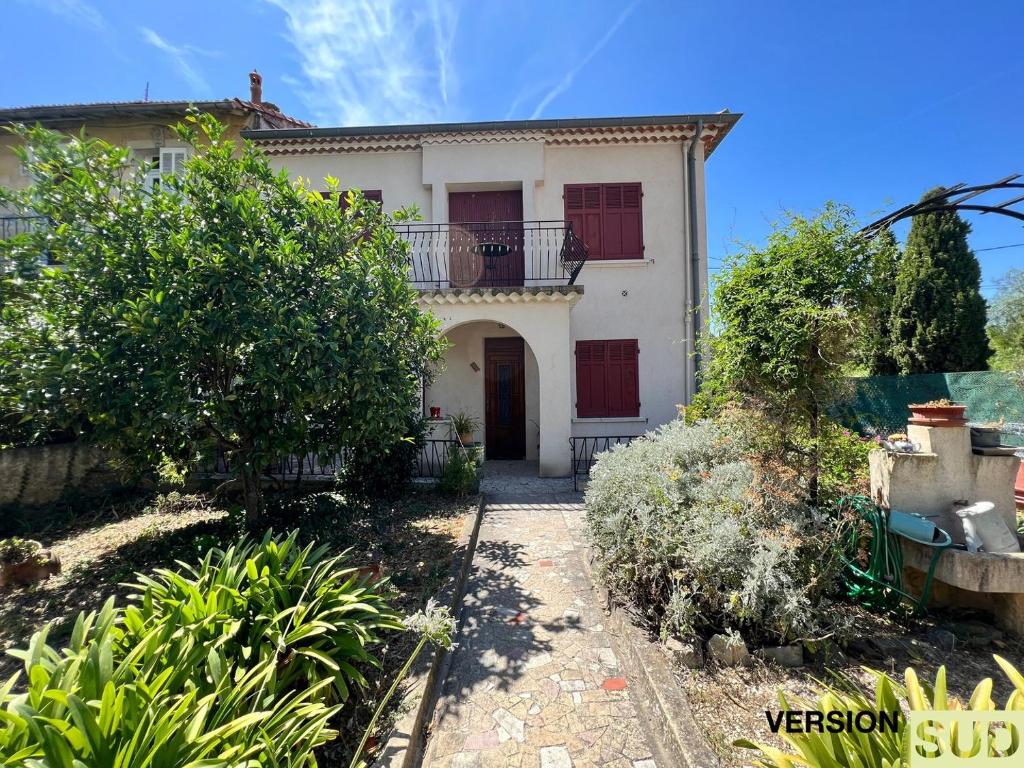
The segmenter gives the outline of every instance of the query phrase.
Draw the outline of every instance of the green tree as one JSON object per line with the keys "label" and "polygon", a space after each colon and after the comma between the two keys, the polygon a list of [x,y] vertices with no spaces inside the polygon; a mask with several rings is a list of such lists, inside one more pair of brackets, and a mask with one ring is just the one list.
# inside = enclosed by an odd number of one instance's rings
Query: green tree
{"label": "green tree", "polygon": [[714,290],[720,332],[710,340],[710,358],[700,399],[709,404],[738,399],[754,404],[760,412],[758,421],[765,443],[784,452],[776,457],[800,469],[805,478],[809,503],[818,504],[825,409],[839,397],[848,365],[856,358],[858,337],[863,333],[872,266],[873,242],[860,236],[848,209],[830,202],[818,216],[809,219],[794,214],[771,233],[764,248],[749,246],[728,263]]}
{"label": "green tree", "polygon": [[999,282],[999,288],[990,310],[988,332],[994,352],[992,367],[999,370],[1024,373],[1024,270],[1012,269],[1007,272]]}
{"label": "green tree", "polygon": [[[914,217],[896,280],[891,320],[892,352],[900,374],[986,370],[991,352],[986,333],[986,303],[980,292],[980,265],[966,242],[971,227],[954,212],[935,212]],[[922,199],[927,200],[944,190],[940,187],[926,193]]]}
{"label": "green tree", "polygon": [[213,117],[193,115],[175,130],[196,152],[179,176],[167,176],[150,192],[125,151],[85,137],[71,140],[39,129],[18,129],[29,148],[22,157],[35,183],[25,191],[0,191],[0,201],[47,218],[51,227],[4,243],[1,253],[29,272],[45,252],[64,268],[43,268],[30,280],[6,279],[3,298],[23,307],[4,316],[17,324],[6,332],[0,366],[19,373],[0,379],[0,401],[22,421],[39,420],[89,431],[91,440],[114,449],[128,461],[149,469],[168,460],[183,467],[210,460],[219,448],[240,480],[250,521],[263,513],[259,469],[285,454],[310,451],[330,456],[353,444],[389,446],[405,437],[409,416],[417,407],[418,382],[442,350],[433,317],[420,311],[407,278],[407,247],[380,209],[355,192],[346,211],[271,166],[248,141],[237,148]]}
{"label": "green tree", "polygon": [[867,297],[867,316],[864,330],[861,360],[871,375],[890,375],[898,373],[898,367],[892,355],[890,323],[897,275],[902,256],[898,243],[890,230],[886,229],[879,234],[874,248],[869,291]]}

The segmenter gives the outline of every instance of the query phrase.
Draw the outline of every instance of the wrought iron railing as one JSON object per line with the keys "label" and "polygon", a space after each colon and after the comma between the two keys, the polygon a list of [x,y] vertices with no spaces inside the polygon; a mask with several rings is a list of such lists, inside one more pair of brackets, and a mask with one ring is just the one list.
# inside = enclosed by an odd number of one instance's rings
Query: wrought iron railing
{"label": "wrought iron railing", "polygon": [[596,459],[596,454],[606,451],[617,445],[623,444],[627,445],[633,441],[641,438],[643,436],[592,436],[588,437],[574,437],[570,438],[572,453],[572,462],[574,490],[579,490],[579,479],[582,476],[587,478]]}
{"label": "wrought iron railing", "polygon": [[520,287],[573,285],[587,258],[587,248],[566,221],[511,221],[452,224],[413,223],[396,225],[397,232],[410,243],[410,278],[414,287],[421,289],[440,289],[486,287]]}
{"label": "wrought iron railing", "polygon": [[443,475],[453,450],[464,450],[460,442],[456,439],[427,439],[421,448],[414,471],[414,476],[422,478],[435,478],[440,479]]}
{"label": "wrought iron railing", "polygon": [[[349,450],[344,450],[340,454],[327,458],[314,453],[308,453],[302,456],[294,455],[283,457],[263,467],[260,474],[280,481],[302,479],[312,481],[333,479],[341,473],[350,455]],[[412,469],[412,477],[441,479],[451,451],[462,446],[455,439],[426,439]],[[229,477],[232,473],[229,459],[223,452],[219,452],[212,465],[200,471],[200,475],[212,478]]]}
{"label": "wrought iron railing", "polygon": [[[10,239],[16,236],[39,230],[49,226],[46,217],[33,215],[29,216],[21,215],[0,215],[0,240]],[[4,273],[13,268],[12,262],[0,253],[0,274]],[[52,265],[56,263],[49,254],[45,252],[38,260],[38,266]]]}
{"label": "wrought iron railing", "polygon": [[35,215],[29,216],[0,215],[0,240],[5,239],[9,239],[18,235],[30,232],[35,231],[47,225],[47,218]]}

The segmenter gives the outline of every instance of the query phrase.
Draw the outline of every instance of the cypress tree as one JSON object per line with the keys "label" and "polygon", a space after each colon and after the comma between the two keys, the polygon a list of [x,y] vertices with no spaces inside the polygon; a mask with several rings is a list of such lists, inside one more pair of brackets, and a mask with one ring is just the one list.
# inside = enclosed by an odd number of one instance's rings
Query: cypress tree
{"label": "cypress tree", "polygon": [[[986,303],[980,292],[980,265],[966,242],[970,227],[956,212],[937,212],[914,217],[903,256],[897,272],[890,324],[892,355],[900,374],[987,370],[991,350],[986,332]],[[926,193],[922,199],[929,199],[945,191],[940,187]]]}

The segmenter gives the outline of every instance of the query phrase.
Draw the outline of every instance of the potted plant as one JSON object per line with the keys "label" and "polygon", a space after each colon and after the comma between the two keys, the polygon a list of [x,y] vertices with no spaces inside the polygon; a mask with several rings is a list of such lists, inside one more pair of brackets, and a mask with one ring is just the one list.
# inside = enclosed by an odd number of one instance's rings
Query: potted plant
{"label": "potted plant", "polygon": [[460,442],[463,446],[472,445],[474,434],[480,427],[480,420],[464,412],[460,411],[450,416],[452,427]]}
{"label": "potted plant", "polygon": [[953,402],[947,399],[939,399],[920,404],[912,404],[908,406],[911,412],[910,424],[945,428],[960,427],[966,426],[967,422],[965,417],[966,405]]}
{"label": "potted plant", "polygon": [[15,538],[0,540],[0,588],[12,584],[28,585],[45,580],[61,571],[60,560],[48,550],[42,548],[38,541]]}
{"label": "potted plant", "polygon": [[989,448],[998,447],[1001,443],[1003,421],[998,422],[989,422],[971,426],[971,438],[972,446],[982,448]]}

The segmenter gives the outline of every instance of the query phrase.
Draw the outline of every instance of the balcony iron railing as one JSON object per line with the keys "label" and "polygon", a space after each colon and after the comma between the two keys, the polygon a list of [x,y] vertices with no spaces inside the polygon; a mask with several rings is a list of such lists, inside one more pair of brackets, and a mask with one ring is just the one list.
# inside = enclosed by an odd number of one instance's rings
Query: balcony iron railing
{"label": "balcony iron railing", "polygon": [[[588,257],[587,248],[568,222],[552,220],[548,221],[526,221],[434,224],[428,223],[395,224],[395,229],[409,244],[410,279],[414,287],[425,290],[438,289],[488,287],[524,287],[573,285]],[[0,241],[47,226],[47,220],[40,216],[0,216]]]}
{"label": "balcony iron railing", "polygon": [[485,287],[520,287],[570,285],[574,283],[588,256],[586,246],[573,231],[571,224],[563,221],[511,221],[505,222],[447,223],[413,223],[396,225],[396,231],[410,243],[410,278],[414,287],[424,290]]}
{"label": "balcony iron railing", "polygon": [[[40,230],[50,225],[46,217],[33,215],[28,216],[20,215],[0,215],[0,241],[10,239],[20,235]],[[13,267],[12,263],[0,253],[0,274],[5,273]],[[54,265],[53,261],[47,252],[38,261],[39,266]]]}
{"label": "balcony iron railing", "polygon": [[42,216],[28,216],[0,215],[0,240],[9,239],[19,235],[34,231],[47,226],[47,219]]}

